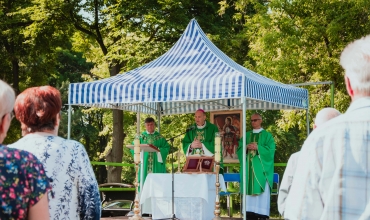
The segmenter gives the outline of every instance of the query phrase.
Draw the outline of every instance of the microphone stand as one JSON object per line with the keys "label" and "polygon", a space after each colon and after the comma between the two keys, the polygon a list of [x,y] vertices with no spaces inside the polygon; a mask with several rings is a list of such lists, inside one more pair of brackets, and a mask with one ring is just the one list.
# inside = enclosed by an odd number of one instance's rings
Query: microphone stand
{"label": "microphone stand", "polygon": [[174,164],[174,149],[173,145],[174,139],[187,133],[188,131],[193,130],[196,128],[193,126],[189,128],[185,131],[185,132],[170,138],[165,141],[171,141],[170,148],[171,146],[170,151],[172,150],[172,162],[171,160],[172,168],[172,172],[171,170],[172,178],[172,217],[170,219],[174,220],[177,219],[174,210]]}

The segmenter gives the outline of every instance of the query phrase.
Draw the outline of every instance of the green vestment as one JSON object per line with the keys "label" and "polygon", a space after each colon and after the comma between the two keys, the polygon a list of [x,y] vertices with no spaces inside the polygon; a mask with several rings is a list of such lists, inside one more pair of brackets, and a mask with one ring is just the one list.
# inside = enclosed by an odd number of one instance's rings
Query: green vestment
{"label": "green vestment", "polygon": [[[208,121],[206,121],[206,125],[203,129],[198,129],[196,124],[192,125],[196,128],[193,130],[189,130],[191,131],[186,132],[185,136],[182,142],[183,146],[183,150],[185,154],[187,153],[190,145],[194,140],[196,137],[213,155],[215,151],[215,144],[214,146],[215,136],[215,132],[218,132],[218,127]],[[194,154],[194,150],[193,152],[189,153],[190,154]]]}
{"label": "green vestment", "polygon": [[[268,181],[271,190],[273,179],[274,165],[275,142],[270,132],[263,130],[258,133],[253,133],[252,131],[248,131],[245,136],[241,138],[239,142],[239,146],[237,152],[238,158],[240,162],[240,177],[241,181],[240,188],[242,194],[243,192],[243,169],[246,168],[246,180],[248,184],[246,186],[247,191],[246,195],[258,195],[264,192],[266,181]],[[246,156],[246,165],[243,164],[243,138],[246,138],[246,145],[252,142],[257,142],[258,146],[258,150],[254,151],[248,150],[248,154]]]}
{"label": "green vestment", "polygon": [[[196,128],[193,130],[189,130],[191,131],[186,132],[185,136],[182,142],[184,154],[186,155],[192,142],[193,142],[196,137],[205,147],[209,151],[213,154],[215,153],[215,133],[220,131],[216,128],[218,127],[208,121],[206,121],[206,124],[204,128],[200,129],[199,130],[196,124],[192,125]],[[221,160],[220,173],[223,174],[223,164],[222,153],[220,152],[221,156]],[[189,155],[193,155],[195,152],[194,148],[189,154]]]}
{"label": "green vestment", "polygon": [[[164,137],[163,137],[156,131],[152,134],[148,134],[145,130],[140,136],[140,143],[143,144],[151,144],[158,148],[160,152],[162,159],[162,163],[158,161],[158,157],[156,152],[144,152],[143,163],[143,167],[144,171],[143,175],[144,179],[143,183],[145,182],[146,176],[150,173],[166,173],[166,158],[169,152],[170,146],[167,142]],[[139,172],[139,180],[140,182],[141,174],[141,167],[140,165]],[[132,149],[131,151],[132,155],[134,155],[134,151]]]}

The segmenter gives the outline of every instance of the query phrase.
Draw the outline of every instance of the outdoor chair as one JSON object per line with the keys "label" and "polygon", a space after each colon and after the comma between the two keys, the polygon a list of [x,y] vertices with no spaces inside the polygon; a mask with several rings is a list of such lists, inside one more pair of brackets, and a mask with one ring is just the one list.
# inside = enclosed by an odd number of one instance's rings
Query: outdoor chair
{"label": "outdoor chair", "polygon": [[[227,196],[227,204],[228,216],[231,217],[232,217],[232,210],[233,212],[232,205],[232,201],[230,197],[231,196],[235,194],[240,194],[239,189],[236,189],[232,187],[229,187],[233,185],[230,185],[228,183],[227,192],[222,191],[218,194],[221,196]],[[224,179],[225,183],[236,182],[240,183],[240,174],[238,173],[224,173]],[[280,183],[279,173],[274,173],[273,178],[273,184],[271,192],[271,195],[278,195]],[[242,213],[242,205],[240,208],[240,213]]]}
{"label": "outdoor chair", "polygon": [[271,192],[271,195],[278,195],[279,191],[279,175],[278,173],[274,173],[273,180],[273,184]]}
{"label": "outdoor chair", "polygon": [[[227,196],[227,204],[228,216],[231,217],[232,217],[232,198],[231,200],[230,196],[236,194],[240,194],[239,191],[239,189],[236,189],[232,187],[232,184],[227,184],[227,190],[226,192],[222,191],[218,194],[221,196]],[[240,183],[240,174],[238,173],[224,173],[223,175],[225,183],[237,182]]]}

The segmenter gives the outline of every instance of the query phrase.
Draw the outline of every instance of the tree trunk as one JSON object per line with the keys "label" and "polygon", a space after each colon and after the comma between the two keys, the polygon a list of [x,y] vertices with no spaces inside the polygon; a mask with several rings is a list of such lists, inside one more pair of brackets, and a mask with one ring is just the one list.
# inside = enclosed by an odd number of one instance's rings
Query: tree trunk
{"label": "tree trunk", "polygon": [[[113,134],[112,149],[108,155],[107,156],[107,161],[110,162],[122,163],[123,153],[123,143],[124,139],[123,124],[123,111],[121,110],[113,109]],[[121,180],[122,167],[118,167],[108,166],[108,175],[107,179],[108,183],[120,183],[122,179]],[[118,74],[120,70],[120,64],[115,64],[110,70],[110,76],[114,76]]]}
{"label": "tree trunk", "polygon": [[[107,156],[107,161],[110,162],[115,162],[120,163],[122,162],[123,154],[123,143],[124,139],[123,128],[123,111],[114,109],[113,112],[113,136],[112,149],[108,155]],[[118,167],[114,166],[108,166],[108,177],[107,179],[108,183],[120,183],[122,179],[121,180],[122,167],[120,166]]]}
{"label": "tree trunk", "polygon": [[8,57],[10,57],[12,65],[12,82],[13,84],[11,85],[17,95],[19,94],[19,70],[20,72],[19,64],[19,60],[16,56],[15,54],[15,50],[16,46],[15,47],[14,42],[9,42],[6,40],[4,40],[3,43],[6,50],[8,54]]}
{"label": "tree trunk", "polygon": [[17,94],[19,94],[20,93],[19,88],[19,64],[18,59],[14,59],[16,58],[12,59],[12,64],[13,80],[13,84],[12,86],[16,93]]}

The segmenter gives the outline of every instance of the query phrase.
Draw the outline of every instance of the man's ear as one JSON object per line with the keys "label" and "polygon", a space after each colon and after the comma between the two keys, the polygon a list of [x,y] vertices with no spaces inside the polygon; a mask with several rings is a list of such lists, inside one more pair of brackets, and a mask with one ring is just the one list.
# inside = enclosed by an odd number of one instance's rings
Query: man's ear
{"label": "man's ear", "polygon": [[7,132],[10,126],[10,117],[6,115],[5,116],[1,122],[0,127],[0,143],[2,143],[2,142],[5,138],[7,134]]}
{"label": "man's ear", "polygon": [[4,116],[2,121],[1,119],[0,126],[0,134],[2,134],[4,132],[5,128],[5,121],[7,117],[5,115],[5,118]]}
{"label": "man's ear", "polygon": [[345,75],[345,80],[346,88],[348,93],[351,98],[354,96],[354,92],[351,85],[350,79],[346,76]]}

